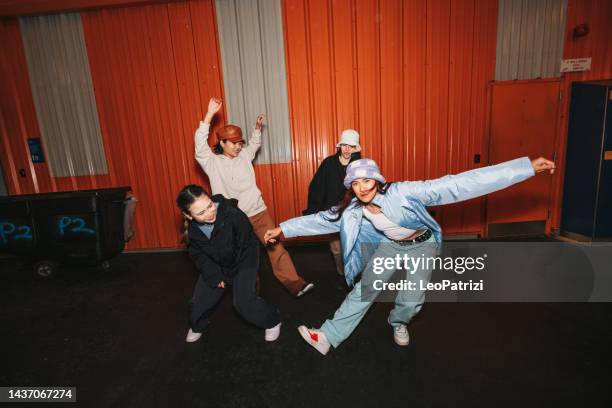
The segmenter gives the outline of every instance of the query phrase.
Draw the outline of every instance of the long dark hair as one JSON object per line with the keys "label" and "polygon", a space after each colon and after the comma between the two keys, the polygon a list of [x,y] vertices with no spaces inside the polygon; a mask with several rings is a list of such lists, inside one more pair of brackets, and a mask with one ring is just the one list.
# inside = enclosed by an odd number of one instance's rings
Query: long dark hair
{"label": "long dark hair", "polygon": [[195,184],[191,184],[184,187],[178,194],[176,201],[178,206],[181,211],[185,213],[189,213],[189,208],[194,201],[198,198],[203,195],[207,197],[210,197],[208,193],[200,186]]}
{"label": "long dark hair", "polygon": [[[189,214],[189,209],[192,203],[198,198],[204,195],[204,196],[211,197],[200,185],[191,184],[184,187],[177,195],[176,202],[180,210],[185,213]],[[189,221],[185,216],[184,218],[182,234],[182,240],[185,244],[189,244],[188,233]]]}
{"label": "long dark hair", "polygon": [[[331,212],[337,216],[334,218],[330,220],[336,222],[341,218],[343,213],[348,207],[356,196],[353,189],[350,186],[345,192],[343,197],[340,202],[336,206],[332,208]],[[385,194],[392,182],[382,183],[378,181],[376,183],[377,193]],[[355,207],[358,208],[363,206],[363,204],[358,198],[355,203]]]}
{"label": "long dark hair", "polygon": [[223,154],[223,147],[222,147],[220,142],[219,142],[213,146],[213,149],[212,149],[215,154],[220,155],[218,154]]}

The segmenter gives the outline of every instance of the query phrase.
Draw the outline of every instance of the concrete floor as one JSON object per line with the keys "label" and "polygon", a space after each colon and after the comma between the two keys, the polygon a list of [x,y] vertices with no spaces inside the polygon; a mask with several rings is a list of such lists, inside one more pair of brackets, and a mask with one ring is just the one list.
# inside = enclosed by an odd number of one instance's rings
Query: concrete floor
{"label": "concrete floor", "polygon": [[90,407],[193,406],[218,407],[268,407],[309,406],[393,407],[470,406],[571,407],[611,406],[612,362],[612,304],[574,303],[428,303],[410,326],[411,346],[402,349],[394,344],[386,318],[390,304],[376,304],[352,336],[340,348],[323,357],[304,343],[295,329],[300,324],[319,326],[340,304],[346,293],[337,277],[326,245],[290,247],[295,264],[304,277],[318,285],[313,293],[301,299],[292,299],[272,276],[267,259],[262,256],[261,295],[281,309],[283,328],[280,339],[271,345],[263,341],[263,331],[247,325],[234,313],[229,294],[224,297],[211,319],[212,325],[199,342],[186,345],[186,304],[197,276],[185,252],[125,254],[116,259],[110,272],[94,268],[69,268],[51,280],[37,281],[14,259],[0,259],[0,320],[1,355],[0,386],[77,386],[77,405]]}

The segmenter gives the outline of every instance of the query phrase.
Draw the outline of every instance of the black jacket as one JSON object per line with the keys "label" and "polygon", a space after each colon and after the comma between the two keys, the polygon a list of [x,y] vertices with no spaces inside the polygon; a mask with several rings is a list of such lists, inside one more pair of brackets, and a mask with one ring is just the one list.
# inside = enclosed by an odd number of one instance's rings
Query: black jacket
{"label": "black jacket", "polygon": [[194,261],[199,272],[207,285],[215,288],[220,281],[231,282],[233,277],[238,273],[238,265],[245,259],[247,249],[251,246],[257,246],[258,242],[248,218],[237,206],[237,199],[226,199],[222,194],[211,196],[212,202],[218,202],[217,214],[210,240],[199,228],[197,221],[190,221],[188,228],[189,245],[188,250],[190,256]]}
{"label": "black jacket", "polygon": [[[327,210],[341,201],[346,190],[343,184],[343,181],[346,174],[346,166],[342,166],[339,159],[339,153],[328,157],[322,161],[309,186],[308,195],[308,207],[301,213],[304,215],[312,214],[320,211]],[[352,154],[349,163],[353,161],[361,158],[361,154],[357,152]]]}

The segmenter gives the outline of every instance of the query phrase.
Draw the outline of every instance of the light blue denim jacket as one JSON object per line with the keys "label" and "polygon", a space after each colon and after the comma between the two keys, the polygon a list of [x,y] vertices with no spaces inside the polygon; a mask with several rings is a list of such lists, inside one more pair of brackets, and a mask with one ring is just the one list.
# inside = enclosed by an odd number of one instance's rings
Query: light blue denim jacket
{"label": "light blue denim jacket", "polygon": [[[500,190],[522,181],[534,175],[534,171],[528,156],[513,160],[496,165],[472,170],[455,175],[448,175],[435,180],[396,182],[391,184],[385,194],[378,193],[372,202],[379,207],[389,220],[403,227],[414,230],[430,228],[437,243],[442,243],[442,229],[427,211],[426,207],[453,203],[474,198]],[[340,236],[347,283],[352,286],[369,258],[376,246],[368,244],[390,241],[384,235],[374,228],[370,222],[364,218],[362,208],[356,205],[356,197],[344,212],[339,220],[334,221],[337,216],[331,210],[323,211],[309,215],[290,219],[280,224],[285,237],[309,236],[341,232]]]}

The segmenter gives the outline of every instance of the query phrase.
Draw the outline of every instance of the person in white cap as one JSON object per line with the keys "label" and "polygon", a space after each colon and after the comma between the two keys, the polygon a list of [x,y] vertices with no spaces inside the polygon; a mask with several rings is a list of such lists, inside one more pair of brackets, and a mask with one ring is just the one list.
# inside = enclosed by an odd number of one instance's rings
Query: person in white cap
{"label": "person in white cap", "polygon": [[[361,147],[359,143],[360,135],[355,129],[346,129],[341,132],[340,140],[336,146],[336,153],[324,159],[317,170],[309,186],[307,208],[301,213],[304,215],[314,214],[320,211],[325,211],[338,204],[342,199],[346,190],[343,184],[346,173],[347,166],[352,162],[361,158]],[[329,242],[331,252],[333,256],[337,272],[340,276],[344,274],[344,267],[341,250],[339,235],[335,234],[333,239]]]}
{"label": "person in white cap", "polygon": [[[334,233],[340,232],[345,268],[345,278],[352,289],[331,319],[326,320],[320,328],[308,328],[303,325],[297,329],[305,341],[323,355],[327,354],[331,347],[337,348],[353,332],[382,289],[374,282],[389,283],[392,279],[396,268],[392,265],[377,270],[377,263],[402,258],[427,258],[436,256],[442,239],[442,229],[427,211],[426,207],[443,205],[470,199],[503,189],[527,179],[540,172],[547,171],[554,172],[555,163],[542,157],[533,160],[523,157],[514,160],[432,180],[388,183],[374,160],[362,159],[352,162],[348,167],[344,183],[346,194],[341,204],[330,210],[287,220],[278,227],[265,233],[264,240],[274,244],[282,234],[286,238]],[[416,289],[399,289],[394,300],[395,306],[389,314],[388,323],[393,327],[393,339],[397,345],[406,346],[410,343],[407,325],[422,307],[425,297],[423,286],[429,283],[433,266],[422,262],[409,271],[402,268]],[[356,283],[359,275],[363,275],[360,281]]]}

